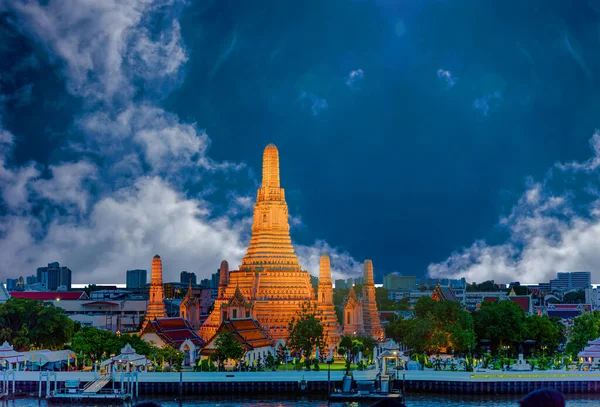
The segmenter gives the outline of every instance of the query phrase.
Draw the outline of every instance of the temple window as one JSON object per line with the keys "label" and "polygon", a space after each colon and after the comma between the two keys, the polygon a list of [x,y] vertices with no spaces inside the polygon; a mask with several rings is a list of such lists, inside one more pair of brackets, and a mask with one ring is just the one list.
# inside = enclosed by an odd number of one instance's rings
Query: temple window
{"label": "temple window", "polygon": [[235,309],[233,310],[232,311],[232,318],[235,319],[237,318],[237,310]]}
{"label": "temple window", "polygon": [[250,316],[250,311],[246,311],[246,318],[249,318]]}
{"label": "temple window", "polygon": [[350,313],[345,314],[347,315],[347,324],[350,324]]}

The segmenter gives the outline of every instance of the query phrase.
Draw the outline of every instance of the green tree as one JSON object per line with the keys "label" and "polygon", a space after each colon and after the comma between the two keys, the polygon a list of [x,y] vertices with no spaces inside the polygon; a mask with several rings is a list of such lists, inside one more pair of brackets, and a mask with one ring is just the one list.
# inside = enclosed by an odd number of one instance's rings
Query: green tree
{"label": "green tree", "polygon": [[474,313],[474,326],[477,337],[482,338],[489,339],[493,347],[497,348],[504,344],[517,343],[521,343],[524,339],[522,335],[524,330],[525,314],[519,305],[509,300],[496,303],[484,302],[478,312]]}
{"label": "green tree", "polygon": [[600,337],[600,311],[594,311],[590,313],[584,313],[573,320],[573,325],[568,330],[567,336],[568,340],[566,347],[566,351],[574,358],[576,358],[578,353],[587,345],[588,341],[594,340]]}
{"label": "green tree", "polygon": [[68,318],[64,311],[51,303],[17,298],[12,298],[0,305],[0,340],[8,340],[18,351],[32,347],[41,348],[58,349],[71,340],[74,334],[75,328],[74,322]]}
{"label": "green tree", "polygon": [[291,350],[295,352],[301,352],[305,359],[305,363],[308,369],[310,366],[310,359],[312,354],[315,349],[323,350],[325,344],[324,337],[324,330],[321,323],[322,315],[317,309],[316,304],[312,304],[307,302],[302,305],[301,309],[296,312],[296,316],[292,318],[288,326],[289,331],[288,344]]}
{"label": "green tree", "polygon": [[236,361],[242,358],[245,354],[245,350],[234,335],[228,332],[221,332],[216,339],[214,351],[211,357],[213,360],[218,361],[221,367],[224,366],[225,361],[231,359]]}
{"label": "green tree", "polygon": [[578,290],[576,291],[572,291],[568,292],[564,295],[563,302],[563,303],[568,304],[578,304],[585,303],[585,292],[582,290]]}
{"label": "green tree", "polygon": [[432,313],[438,302],[429,296],[421,296],[417,301],[414,306],[414,314],[416,318],[422,318]]}
{"label": "green tree", "polygon": [[468,284],[466,290],[468,292],[489,292],[498,291],[498,287],[496,285],[493,280],[489,280],[482,283],[478,284],[474,282],[472,284]]}
{"label": "green tree", "polygon": [[111,332],[93,327],[82,327],[73,338],[71,345],[71,349],[77,354],[83,355],[93,361],[101,361],[104,353],[108,356],[113,353],[111,347],[116,337],[116,335]]}
{"label": "green tree", "polygon": [[548,352],[554,352],[564,340],[565,337],[564,326],[562,322],[545,317],[541,317],[534,314],[526,318],[524,326],[523,340],[535,340],[535,349],[540,349],[541,346],[545,346]]}
{"label": "green tree", "polygon": [[169,345],[166,345],[161,348],[157,349],[156,355],[158,360],[162,361],[163,367],[165,363],[168,363],[171,368],[181,369],[182,364],[185,359],[185,354]]}

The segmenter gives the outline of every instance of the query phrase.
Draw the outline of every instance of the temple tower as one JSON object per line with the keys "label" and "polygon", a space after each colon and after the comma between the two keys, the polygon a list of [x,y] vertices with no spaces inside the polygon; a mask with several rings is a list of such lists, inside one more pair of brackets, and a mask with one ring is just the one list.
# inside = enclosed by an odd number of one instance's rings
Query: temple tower
{"label": "temple tower", "polygon": [[[238,306],[243,297],[253,315],[265,330],[274,340],[287,339],[289,322],[305,302],[314,300],[314,291],[310,283],[310,274],[301,268],[291,242],[287,203],[285,199],[284,189],[280,187],[279,158],[278,149],[272,144],[268,144],[263,153],[262,183],[258,191],[253,215],[252,234],[247,251],[238,270],[233,270],[226,274],[222,263],[218,297],[214,304],[214,310],[200,328],[199,334],[207,341],[215,334],[221,323],[229,316],[228,308]],[[237,301],[230,302],[235,295]]]}
{"label": "temple tower", "polygon": [[341,331],[338,323],[333,301],[333,287],[331,278],[330,263],[330,258],[324,253],[320,258],[320,271],[317,298],[317,308],[322,314],[322,323],[326,337],[327,344],[333,346],[337,346],[341,336]]}
{"label": "temple tower", "polygon": [[364,272],[362,292],[362,303],[364,323],[364,328],[367,335],[377,339],[383,340],[384,336],[384,332],[381,323],[378,312],[376,300],[376,292],[374,282],[373,264],[371,260],[365,260],[364,265]]}
{"label": "temple tower", "polygon": [[226,287],[229,282],[229,266],[227,261],[223,260],[220,265],[219,271],[219,275],[220,279],[218,291],[218,297],[220,298],[224,295]]}
{"label": "temple tower", "polygon": [[160,256],[157,253],[152,260],[152,266],[151,281],[149,293],[149,301],[145,318],[146,322],[160,318],[166,318],[167,316],[164,300],[164,290],[162,274],[162,264]]}
{"label": "temple tower", "polygon": [[350,287],[348,296],[344,304],[343,335],[350,335],[358,336],[366,334],[363,321],[363,309],[361,300],[358,297],[353,287]]}

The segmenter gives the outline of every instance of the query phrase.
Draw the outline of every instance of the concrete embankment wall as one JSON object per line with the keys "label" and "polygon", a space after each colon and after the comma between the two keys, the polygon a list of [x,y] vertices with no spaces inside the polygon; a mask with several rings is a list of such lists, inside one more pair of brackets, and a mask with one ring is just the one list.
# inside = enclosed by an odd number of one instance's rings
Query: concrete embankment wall
{"label": "concrete embankment wall", "polygon": [[[181,375],[177,373],[140,373],[138,377],[139,383],[139,394],[158,395],[163,394],[178,395],[180,391],[180,379],[182,395],[200,394],[239,393],[288,393],[305,391],[312,392],[327,392],[328,386],[340,388],[344,372],[331,372],[329,385],[327,371],[313,372],[277,371],[279,372],[233,372],[219,373],[185,372]],[[408,392],[417,392],[457,394],[523,394],[540,388],[554,388],[565,393],[600,393],[600,373],[590,372],[559,372],[503,373],[497,372],[477,373],[455,372],[408,371],[400,374],[393,387],[399,389],[403,388]],[[15,372],[16,389],[37,394],[39,389],[39,372]],[[95,375],[91,372],[56,372],[57,388],[63,388],[66,380],[80,380],[81,385],[94,380]],[[375,379],[376,371],[353,372],[356,380],[370,380]],[[115,388],[120,388],[121,373],[116,374]],[[42,383],[42,395],[46,394],[46,379]],[[111,383],[106,388],[113,388]],[[50,389],[55,388],[52,382]],[[305,386],[300,385],[305,380]]]}

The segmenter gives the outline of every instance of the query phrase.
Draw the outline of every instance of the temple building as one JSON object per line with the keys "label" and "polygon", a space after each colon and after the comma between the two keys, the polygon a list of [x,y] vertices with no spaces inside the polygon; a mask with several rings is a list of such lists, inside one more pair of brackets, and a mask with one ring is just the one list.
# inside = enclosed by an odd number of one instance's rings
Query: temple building
{"label": "temple building", "polygon": [[373,265],[371,260],[365,260],[364,265],[364,271],[362,291],[362,299],[358,297],[353,287],[350,288],[349,294],[344,303],[343,335],[353,335],[357,336],[364,335],[370,336],[379,340],[384,340],[384,331],[379,317],[376,300],[376,292],[374,282]]}
{"label": "temple building", "polygon": [[432,295],[432,299],[439,301],[444,301],[459,302],[459,301],[454,292],[451,286],[442,286],[438,283],[434,289]]}
{"label": "temple building", "polygon": [[365,335],[365,331],[363,317],[363,311],[362,302],[355,292],[354,287],[350,287],[348,296],[345,300],[343,307],[344,308],[343,333],[345,335],[361,336]]}
{"label": "temple building", "polygon": [[149,300],[144,323],[144,327],[149,323],[147,322],[160,318],[167,318],[166,308],[164,302],[164,290],[162,274],[162,262],[160,257],[157,253],[152,260],[152,269],[151,282],[149,292]]}
{"label": "temple building", "polygon": [[185,296],[182,300],[180,306],[180,317],[188,320],[190,324],[195,330],[199,329],[201,323],[201,319],[200,302],[194,294],[192,287],[192,281],[190,278],[188,290]]}
{"label": "temple building", "polygon": [[326,343],[331,346],[337,346],[341,337],[341,331],[336,314],[333,301],[333,287],[331,278],[330,263],[330,258],[324,253],[320,258],[320,270],[317,297],[317,309],[322,315],[322,324],[327,335],[326,339]]}
{"label": "temple building", "polygon": [[[242,312],[256,318],[262,327],[273,340],[287,339],[289,322],[304,303],[315,299],[309,273],[301,268],[291,242],[287,203],[285,199],[284,189],[280,187],[279,160],[278,150],[272,143],[265,148],[263,155],[262,184],[258,192],[253,214],[252,235],[248,249],[238,270],[229,271],[226,261],[221,264],[218,297],[214,303],[214,310],[203,324],[198,332],[207,341],[211,339],[225,320],[232,314],[230,310],[237,309],[236,313],[238,318],[245,317],[237,313]],[[247,301],[243,308],[239,307],[238,300],[231,302],[235,295]]]}

